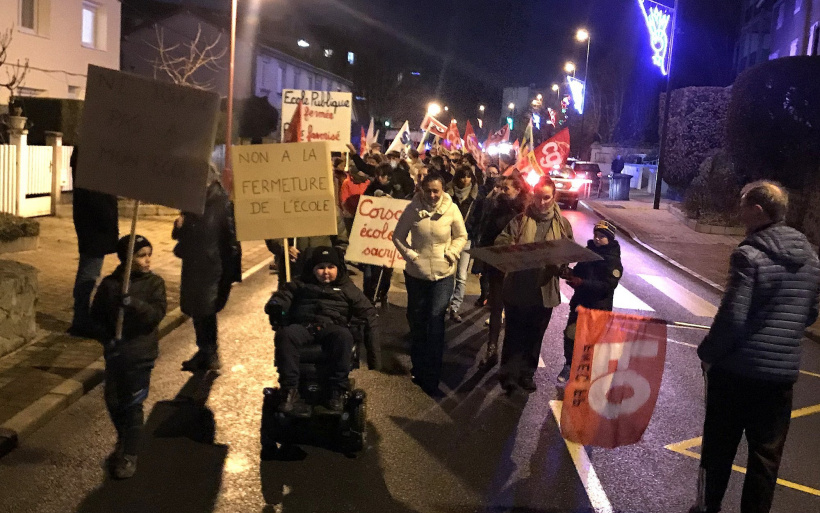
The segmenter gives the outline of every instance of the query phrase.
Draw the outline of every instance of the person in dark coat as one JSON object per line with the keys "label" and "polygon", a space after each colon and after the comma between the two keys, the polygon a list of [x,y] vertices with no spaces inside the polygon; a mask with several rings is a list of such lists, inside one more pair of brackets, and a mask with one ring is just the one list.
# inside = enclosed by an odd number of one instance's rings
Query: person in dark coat
{"label": "person in dark coat", "polygon": [[[365,264],[363,268],[363,290],[366,297],[374,304],[379,303],[383,307],[388,306],[388,296],[394,268]],[[384,162],[376,168],[374,178],[368,186],[364,193],[365,196],[374,196],[379,197],[384,196],[391,197],[398,190],[394,186],[391,166]]]}
{"label": "person in dark coat", "polygon": [[[451,183],[445,186],[445,192],[450,195],[453,201],[459,209],[465,222],[465,228],[471,223],[475,212],[475,208],[478,196],[479,186],[476,182],[474,173],[470,167],[465,165],[458,168]],[[466,286],[471,256],[467,251],[473,246],[468,227],[468,240],[462,250],[458,260],[454,291],[450,300],[450,319],[459,323],[464,321],[459,312],[466,293]]]}
{"label": "person in dark coat", "polygon": [[216,168],[211,165],[211,180],[207,190],[204,214],[183,213],[175,222],[172,238],[179,241],[173,253],[182,260],[180,292],[180,310],[192,318],[196,335],[197,353],[182,364],[183,370],[191,371],[204,370],[218,370],[220,366],[217,349],[217,313],[223,309],[228,299],[233,282],[241,282],[241,248],[237,240],[232,202],[217,178]]}
{"label": "person in dark coat", "polygon": [[331,411],[340,412],[343,407],[343,395],[349,388],[349,376],[354,338],[350,328],[351,324],[358,323],[363,325],[368,364],[371,369],[380,369],[380,347],[376,338],[378,318],[374,307],[348,277],[341,255],[332,247],[318,247],[313,253],[301,278],[286,284],[273,294],[264,308],[275,331],[275,357],[280,377],[280,386],[286,398],[280,405],[280,411],[299,417],[309,416],[311,411],[298,394],[300,353],[298,348],[316,343],[320,344],[332,365],[332,372],[329,379],[330,389],[324,405]]}
{"label": "person in dark coat", "polygon": [[611,166],[611,170],[613,174],[620,174],[623,170],[625,166],[625,162],[621,155],[617,155],[617,157],[612,161]]}
{"label": "person in dark coat", "polygon": [[[67,333],[78,337],[93,336],[89,311],[92,292],[101,273],[105,255],[115,252],[119,235],[117,198],[112,195],[75,187],[72,194],[73,219],[78,241],[79,259],[73,292],[74,306],[73,320]],[[79,147],[75,147],[70,159],[73,183],[77,181],[77,166]]]}
{"label": "person in dark coat", "polygon": [[[134,476],[144,420],[143,403],[148,395],[151,372],[158,355],[158,325],[165,315],[167,306],[165,284],[163,279],[150,271],[152,247],[147,238],[137,235],[135,239],[133,260],[128,294],[123,297],[122,288],[128,254],[129,236],[120,239],[116,248],[121,264],[112,274],[103,279],[99,286],[91,307],[91,314],[95,336],[104,346],[105,369],[104,386],[105,403],[117,433],[117,442],[114,451],[109,459],[110,471],[114,478],[123,479]],[[125,311],[121,338],[116,340],[116,327],[120,307]]]}
{"label": "person in dark coat", "polygon": [[594,225],[593,238],[587,242],[587,248],[601,256],[604,260],[577,263],[572,270],[567,269],[561,276],[575,291],[570,301],[570,311],[564,334],[564,352],[565,364],[556,381],[563,383],[569,379],[574,348],[576,326],[578,315],[576,308],[580,306],[591,309],[609,311],[613,309],[614,292],[623,273],[620,246],[615,237],[615,227],[610,223],[603,220]]}
{"label": "person in dark coat", "polygon": [[711,328],[697,349],[706,377],[706,408],[699,480],[699,503],[690,509],[691,513],[712,513],[720,511],[740,440],[745,431],[748,453],[740,510],[744,513],[768,513],[772,505],[779,467],[789,427],[792,410],[793,387],[800,373],[801,343],[806,328],[817,320],[820,295],[820,260],[804,234],[784,224],[788,205],[788,193],[773,182],[760,181],[748,184],[741,190],[740,217],[748,235],[732,253],[728,283]]}

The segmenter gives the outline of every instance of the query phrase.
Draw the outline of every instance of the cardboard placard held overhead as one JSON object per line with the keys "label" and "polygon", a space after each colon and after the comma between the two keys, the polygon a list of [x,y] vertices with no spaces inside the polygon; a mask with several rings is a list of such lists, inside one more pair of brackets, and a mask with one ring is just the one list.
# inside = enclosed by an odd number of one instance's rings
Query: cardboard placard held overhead
{"label": "cardboard placard held overhead", "polygon": [[337,211],[328,143],[297,143],[233,146],[232,151],[234,178],[235,212],[237,228],[237,236],[240,241],[328,235],[337,235]]}
{"label": "cardboard placard held overhead", "polygon": [[81,124],[76,186],[200,214],[204,209],[209,162],[216,134],[219,103],[218,94],[189,87],[166,83],[96,66],[89,66],[86,95]]}
{"label": "cardboard placard held overhead", "polygon": [[349,244],[346,254],[346,259],[353,262],[389,267],[396,269],[405,269],[405,262],[393,243],[393,232],[404,210],[410,201],[385,197],[361,196],[350,234]]}
{"label": "cardboard placard held overhead", "polygon": [[281,124],[281,133],[283,137],[300,99],[303,106],[301,141],[310,142],[324,141],[328,142],[331,151],[348,152],[347,145],[351,140],[352,93],[345,92],[317,91],[286,89],[282,91]]}
{"label": "cardboard placard held overhead", "polygon": [[482,261],[504,272],[509,272],[540,268],[549,265],[561,265],[578,262],[602,260],[602,258],[594,252],[568,239],[560,239],[551,241],[505,246],[495,246],[471,249],[467,252],[474,258]]}

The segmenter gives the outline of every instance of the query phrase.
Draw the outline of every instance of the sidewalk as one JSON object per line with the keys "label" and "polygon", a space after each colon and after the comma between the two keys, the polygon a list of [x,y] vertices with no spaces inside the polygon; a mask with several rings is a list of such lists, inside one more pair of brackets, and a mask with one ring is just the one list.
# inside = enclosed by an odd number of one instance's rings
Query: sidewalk
{"label": "sidewalk", "polygon": [[[39,332],[36,341],[0,359],[0,457],[10,451],[26,436],[102,381],[102,347],[95,341],[71,337],[64,333],[71,323],[73,304],[72,291],[78,258],[76,237],[73,225],[71,204],[59,205],[57,217],[39,217],[41,231],[39,250],[7,254],[0,257],[28,264],[38,269],[39,293],[37,319]],[[178,309],[181,262],[172,252],[175,242],[170,238],[174,216],[140,217],[136,231],[150,240],[153,246],[152,270],[166,280],[169,313],[160,325],[160,337],[165,335],[184,322],[186,318]],[[268,259],[270,254],[262,242],[243,243],[243,272]],[[115,254],[105,258],[103,277],[113,271],[119,263]],[[120,235],[130,233],[130,218],[120,217]]]}
{"label": "sidewalk", "polygon": [[[722,292],[726,282],[729,266],[729,257],[736,246],[743,240],[743,236],[736,236],[699,233],[690,228],[677,216],[669,210],[670,205],[677,206],[677,202],[662,199],[659,211],[653,209],[653,195],[642,191],[630,190],[630,201],[616,201],[592,198],[582,201],[600,217],[610,221],[622,232],[634,240],[644,248],[693,276],[717,291]],[[807,330],[808,337],[820,343],[820,321]]]}

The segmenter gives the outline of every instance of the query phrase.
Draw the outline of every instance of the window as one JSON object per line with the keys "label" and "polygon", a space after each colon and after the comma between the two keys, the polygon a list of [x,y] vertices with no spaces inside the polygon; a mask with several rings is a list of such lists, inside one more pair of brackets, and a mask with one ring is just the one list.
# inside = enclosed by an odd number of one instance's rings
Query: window
{"label": "window", "polygon": [[799,13],[802,7],[802,0],[795,0],[794,14],[795,14]]}
{"label": "window", "polygon": [[284,65],[280,65],[279,69],[278,70],[278,79],[277,86],[280,92],[285,88],[285,77],[286,69]]}
{"label": "window", "polygon": [[776,27],[778,29],[782,28],[784,20],[785,4],[780,4],[778,11],[778,13]]}
{"label": "window", "polygon": [[20,14],[19,24],[21,28],[36,32],[37,28],[37,0],[20,0],[19,14]]}
{"label": "window", "polygon": [[82,9],[82,44],[87,47],[94,48],[98,48],[97,39],[97,7],[95,4],[88,2],[83,2]]}
{"label": "window", "polygon": [[350,65],[356,64],[355,63],[355,56],[354,52],[348,52],[347,56],[347,60]]}
{"label": "window", "polygon": [[790,47],[790,51],[789,56],[793,56],[797,55],[798,51],[798,39],[794,39],[791,44]]}
{"label": "window", "polygon": [[333,56],[333,49],[324,49],[324,57],[329,58]]}

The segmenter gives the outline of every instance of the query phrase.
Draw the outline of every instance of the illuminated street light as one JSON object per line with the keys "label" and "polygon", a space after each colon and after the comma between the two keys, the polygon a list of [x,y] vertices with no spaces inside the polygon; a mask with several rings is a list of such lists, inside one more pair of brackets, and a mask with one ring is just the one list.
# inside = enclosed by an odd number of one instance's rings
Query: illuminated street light
{"label": "illuminated street light", "polygon": [[306,40],[302,39],[300,39],[297,43],[298,46],[302,48],[308,48],[310,45]]}
{"label": "illuminated street light", "polygon": [[448,106],[444,106],[444,110],[445,112],[449,111],[449,107]]}
{"label": "illuminated street light", "polygon": [[567,73],[572,73],[574,76],[575,70],[576,72],[576,67],[574,63],[570,61],[567,61],[564,67],[564,71]]}
{"label": "illuminated street light", "polygon": [[432,116],[436,116],[442,111],[441,106],[434,102],[428,105],[427,111],[428,115]]}
{"label": "illuminated street light", "polygon": [[580,42],[585,42],[590,38],[590,34],[587,30],[582,28],[577,31],[576,36],[576,40]]}
{"label": "illuminated street light", "polygon": [[558,93],[560,88],[558,84],[552,84],[552,88],[551,86],[552,91]]}
{"label": "illuminated street light", "polygon": [[539,101],[541,101],[543,98],[542,94],[538,93],[540,94],[537,94],[536,99]]}
{"label": "illuminated street light", "polygon": [[508,105],[508,109],[512,111],[513,110],[515,109],[515,104],[512,102],[511,101]]}
{"label": "illuminated street light", "polygon": [[479,108],[479,110],[483,113],[485,111],[485,107],[484,105],[480,105]]}

